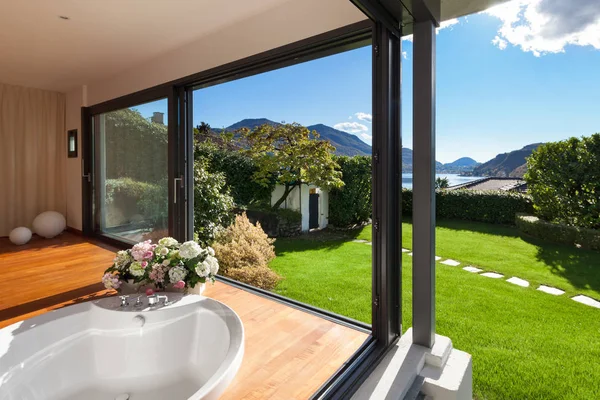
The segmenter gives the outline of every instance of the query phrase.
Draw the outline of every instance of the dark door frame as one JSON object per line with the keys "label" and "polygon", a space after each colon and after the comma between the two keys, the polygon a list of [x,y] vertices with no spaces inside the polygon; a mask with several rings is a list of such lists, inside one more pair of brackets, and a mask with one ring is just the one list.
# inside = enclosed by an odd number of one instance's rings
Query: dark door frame
{"label": "dark door frame", "polygon": [[[352,357],[314,394],[312,398],[337,399],[349,399],[401,335],[400,291],[401,287],[401,234],[400,195],[401,191],[400,136],[400,84],[402,7],[398,8],[396,1],[350,0],[365,13],[369,19],[193,75],[83,109],[82,115],[85,137],[91,137],[91,117],[97,114],[130,106],[161,97],[169,97],[169,125],[170,153],[179,157],[174,165],[169,165],[170,176],[183,176],[188,190],[175,188],[170,178],[169,194],[171,206],[173,189],[186,200],[185,206],[179,205],[173,209],[181,217],[172,230],[186,238],[191,238],[193,223],[193,211],[182,217],[181,208],[193,209],[192,175],[191,112],[192,90],[300,63],[360,47],[372,43],[374,139],[373,144],[373,244],[372,329],[370,337]],[[289,299],[224,278],[219,278],[223,281],[249,291],[364,331],[368,325]],[[84,233],[90,234],[89,218],[91,211],[90,185],[84,186],[84,222]],[[94,152],[89,143],[84,145],[87,161]],[[89,168],[84,165],[84,172],[90,172]]]}

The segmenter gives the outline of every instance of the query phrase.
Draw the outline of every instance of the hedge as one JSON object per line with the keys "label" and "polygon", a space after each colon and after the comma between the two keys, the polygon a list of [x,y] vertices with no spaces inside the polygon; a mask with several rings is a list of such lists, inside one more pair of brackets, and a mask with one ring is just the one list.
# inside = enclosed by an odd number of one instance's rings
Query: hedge
{"label": "hedge", "polygon": [[253,204],[269,204],[271,195],[274,185],[264,186],[255,182],[253,176],[257,169],[255,162],[241,151],[231,150],[220,148],[216,145],[210,142],[196,143],[194,158],[197,160],[204,159],[207,163],[208,170],[213,173],[224,173],[227,186],[237,207],[243,207]]}
{"label": "hedge", "polygon": [[[440,219],[458,219],[498,224],[515,224],[515,213],[533,213],[533,207],[531,199],[528,195],[514,192],[493,191],[454,190],[438,190],[436,194],[436,217]],[[412,216],[412,189],[402,189],[402,210],[403,216]]]}
{"label": "hedge", "polygon": [[371,162],[371,158],[366,156],[359,156],[351,157],[344,156],[335,158],[341,168],[344,187],[332,189],[329,194],[329,223],[337,227],[346,227],[363,223],[368,221],[371,217],[372,208],[371,183],[372,169]]}
{"label": "hedge", "polygon": [[544,240],[562,244],[573,245],[584,248],[595,250],[600,250],[600,231],[591,229],[565,225],[557,223],[553,223],[542,220],[534,216],[520,213],[515,217],[515,222],[519,230],[524,234]]}

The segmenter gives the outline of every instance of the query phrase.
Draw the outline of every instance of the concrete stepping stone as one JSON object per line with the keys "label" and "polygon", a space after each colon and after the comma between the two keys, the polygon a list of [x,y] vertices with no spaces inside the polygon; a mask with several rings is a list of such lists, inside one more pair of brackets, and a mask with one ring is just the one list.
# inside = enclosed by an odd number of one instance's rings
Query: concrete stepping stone
{"label": "concrete stepping stone", "polygon": [[410,250],[408,249],[402,248],[402,252],[405,253],[410,252]]}
{"label": "concrete stepping stone", "polygon": [[413,252],[410,252],[406,255],[410,256],[413,256]]}
{"label": "concrete stepping stone", "polygon": [[460,262],[451,259],[447,259],[447,260],[441,262],[441,264],[443,264],[451,266],[459,266],[460,264]]}
{"label": "concrete stepping stone", "polygon": [[464,267],[463,270],[473,273],[478,273],[484,270],[471,266],[466,266],[468,267]]}
{"label": "concrete stepping stone", "polygon": [[497,279],[504,277],[504,275],[492,272],[486,272],[479,275],[483,276],[488,277],[490,278]]}
{"label": "concrete stepping stone", "polygon": [[556,296],[561,295],[565,293],[564,291],[559,289],[543,285],[541,285],[536,289],[538,290],[546,293],[551,294]]}
{"label": "concrete stepping stone", "polygon": [[595,300],[589,297],[582,295],[579,295],[572,297],[572,300],[592,307],[599,308],[600,310],[600,301]]}
{"label": "concrete stepping stone", "polygon": [[435,256],[435,260],[438,261],[442,259],[443,258],[439,256]]}
{"label": "concrete stepping stone", "polygon": [[511,278],[507,280],[507,282],[523,287],[529,287],[529,282],[520,278],[516,277],[511,277]]}
{"label": "concrete stepping stone", "polygon": [[352,241],[352,242],[359,243],[370,243],[366,240],[360,239],[355,239],[353,240]]}

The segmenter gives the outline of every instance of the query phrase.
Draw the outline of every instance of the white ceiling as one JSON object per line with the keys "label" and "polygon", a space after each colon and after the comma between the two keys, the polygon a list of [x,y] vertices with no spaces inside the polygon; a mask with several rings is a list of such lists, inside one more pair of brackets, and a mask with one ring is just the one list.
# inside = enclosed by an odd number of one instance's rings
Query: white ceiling
{"label": "white ceiling", "polygon": [[[0,82],[52,90],[65,91],[99,77],[110,76],[186,44],[202,36],[266,11],[290,0],[0,0]],[[60,15],[67,16],[70,20],[59,19]]]}
{"label": "white ceiling", "polygon": [[[216,31],[228,28],[234,29],[237,23],[289,2],[302,0],[0,0],[0,82],[65,92],[80,85],[127,70]],[[490,5],[504,0],[442,0],[442,20],[480,11]],[[58,16],[68,16],[70,20],[63,20]],[[410,33],[411,28],[409,24],[405,33]]]}

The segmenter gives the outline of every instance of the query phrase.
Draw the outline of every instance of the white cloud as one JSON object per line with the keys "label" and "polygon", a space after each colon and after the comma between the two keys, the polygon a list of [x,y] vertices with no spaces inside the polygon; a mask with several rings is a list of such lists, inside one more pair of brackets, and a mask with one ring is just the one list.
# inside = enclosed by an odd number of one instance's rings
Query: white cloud
{"label": "white cloud", "polygon": [[407,59],[407,53],[406,51],[402,51],[402,57],[405,59]]}
{"label": "white cloud", "polygon": [[[439,34],[440,31],[446,28],[448,28],[460,23],[460,22],[457,18],[453,18],[453,19],[448,20],[440,23],[440,27],[436,28],[436,34]],[[402,40],[404,40],[412,42],[413,40],[413,34],[402,37]],[[464,21],[467,21],[466,17]]]}
{"label": "white cloud", "polygon": [[507,45],[507,41],[503,39],[498,36],[495,36],[495,37],[491,42],[501,50],[502,50],[506,49]]}
{"label": "white cloud", "polygon": [[372,135],[366,133],[362,133],[357,135],[360,138],[366,143],[370,145],[372,144]]}
{"label": "white cloud", "polygon": [[341,123],[338,123],[333,126],[335,129],[343,131],[348,133],[357,134],[364,133],[368,132],[368,127],[364,125],[357,122],[345,122]]}
{"label": "white cloud", "polygon": [[352,116],[350,116],[349,115],[348,120],[351,120],[352,118]]}
{"label": "white cloud", "polygon": [[524,52],[530,52],[537,57],[546,54],[564,52],[567,45],[586,46],[591,46],[596,49],[600,49],[600,2],[596,0],[515,0],[486,10],[485,13],[501,20],[502,25],[492,43],[502,50],[509,44],[520,47]]}
{"label": "white cloud", "polygon": [[356,112],[355,115],[359,120],[371,123],[372,121],[372,115],[367,113],[360,112]]}

